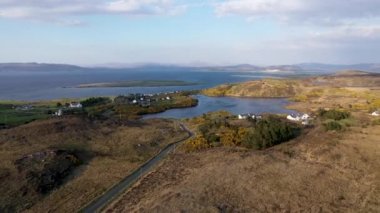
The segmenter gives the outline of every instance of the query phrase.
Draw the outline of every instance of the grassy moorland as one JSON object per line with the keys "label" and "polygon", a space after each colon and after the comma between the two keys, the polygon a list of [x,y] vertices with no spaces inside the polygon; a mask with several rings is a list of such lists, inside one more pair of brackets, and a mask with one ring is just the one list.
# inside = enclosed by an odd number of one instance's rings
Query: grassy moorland
{"label": "grassy moorland", "polygon": [[[335,109],[333,110],[321,110],[315,113],[312,125],[304,128],[300,134],[293,134],[292,129],[299,133],[299,126],[282,121],[282,117],[263,116],[262,120],[239,120],[235,117],[223,112],[210,114],[188,120],[187,124],[197,133],[197,137],[185,143],[183,147],[173,154],[155,171],[145,177],[111,204],[104,212],[171,212],[184,211],[207,212],[286,212],[306,211],[339,212],[377,212],[380,208],[379,198],[380,194],[380,164],[378,160],[380,156],[380,126],[377,118]],[[246,137],[248,131],[252,136]]]}
{"label": "grassy moorland", "polygon": [[0,192],[0,212],[17,212],[23,210],[27,210],[31,212],[54,212],[61,211],[65,212],[76,211],[119,181],[155,154],[166,145],[186,137],[187,133],[182,130],[178,123],[169,120],[129,121],[95,120],[74,116],[68,116],[61,118],[55,118],[32,122],[28,124],[8,129],[0,130],[0,177],[1,181]]}

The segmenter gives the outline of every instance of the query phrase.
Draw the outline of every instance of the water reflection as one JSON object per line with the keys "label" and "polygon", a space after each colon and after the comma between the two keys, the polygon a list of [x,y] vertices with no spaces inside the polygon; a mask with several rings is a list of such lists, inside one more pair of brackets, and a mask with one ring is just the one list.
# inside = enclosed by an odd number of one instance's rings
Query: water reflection
{"label": "water reflection", "polygon": [[189,118],[201,115],[208,112],[223,110],[228,111],[234,114],[252,113],[256,114],[269,113],[280,113],[278,114],[287,113],[295,113],[291,110],[285,109],[285,107],[289,102],[285,99],[260,99],[244,98],[222,97],[209,97],[201,95],[197,95],[199,102],[198,106],[192,108],[176,109],[169,110],[162,113],[147,115],[144,116],[144,119],[155,118]]}

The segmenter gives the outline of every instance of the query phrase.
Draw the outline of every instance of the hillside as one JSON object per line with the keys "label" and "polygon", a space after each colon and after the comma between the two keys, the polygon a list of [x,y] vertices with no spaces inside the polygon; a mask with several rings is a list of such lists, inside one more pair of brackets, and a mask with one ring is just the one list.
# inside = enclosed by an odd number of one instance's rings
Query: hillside
{"label": "hillside", "polygon": [[262,98],[271,97],[278,98],[291,97],[296,95],[299,91],[301,87],[300,82],[292,80],[263,79],[265,80],[252,81],[236,84],[222,85],[217,87],[204,90],[203,94],[211,96],[224,96],[247,97],[253,97]]}
{"label": "hillside", "polygon": [[375,110],[380,107],[380,74],[374,73],[369,73],[361,71],[344,71],[336,74],[298,79],[267,79],[252,81],[236,84],[222,85],[217,87],[204,90],[203,94],[211,96],[224,96],[245,97],[260,98],[264,97],[279,98],[288,98],[294,102],[288,107],[290,108],[302,111],[312,111],[322,107],[333,108],[341,108],[357,110]]}
{"label": "hillside", "polygon": [[0,189],[0,212],[19,212],[27,209],[31,212],[75,212],[123,178],[169,143],[187,137],[187,133],[182,130],[176,122],[165,120],[155,120],[132,122],[123,122],[92,120],[69,116],[61,119],[50,119],[42,121],[37,121],[24,125],[9,129],[0,130],[0,178],[1,182]]}

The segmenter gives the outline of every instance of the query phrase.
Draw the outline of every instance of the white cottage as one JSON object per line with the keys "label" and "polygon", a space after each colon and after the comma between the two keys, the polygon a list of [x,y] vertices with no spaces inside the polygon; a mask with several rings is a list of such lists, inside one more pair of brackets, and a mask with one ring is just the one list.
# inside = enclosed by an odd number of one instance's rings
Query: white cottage
{"label": "white cottage", "polygon": [[303,119],[301,117],[297,115],[298,116],[294,115],[288,115],[287,118],[288,120],[295,121],[300,121]]}
{"label": "white cottage", "polygon": [[81,103],[77,102],[74,102],[70,103],[69,107],[72,108],[82,108],[83,107]]}
{"label": "white cottage", "polygon": [[289,115],[288,114],[287,119],[293,121],[300,122],[304,125],[308,125],[311,117],[309,116],[311,115],[305,114],[301,115]]}

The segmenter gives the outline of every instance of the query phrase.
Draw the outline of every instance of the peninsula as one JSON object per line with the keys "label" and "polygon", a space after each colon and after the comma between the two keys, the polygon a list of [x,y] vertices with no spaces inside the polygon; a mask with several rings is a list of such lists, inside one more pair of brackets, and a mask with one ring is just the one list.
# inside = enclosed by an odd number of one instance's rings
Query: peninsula
{"label": "peninsula", "polygon": [[110,82],[97,83],[81,84],[75,87],[80,88],[96,88],[115,87],[156,87],[177,86],[188,86],[197,85],[197,83],[175,80],[130,80],[130,81]]}

